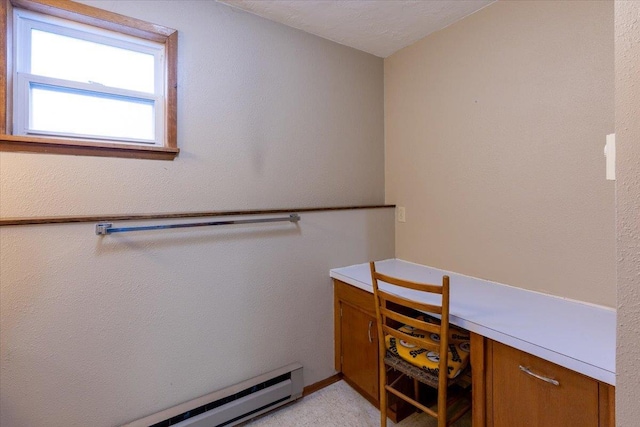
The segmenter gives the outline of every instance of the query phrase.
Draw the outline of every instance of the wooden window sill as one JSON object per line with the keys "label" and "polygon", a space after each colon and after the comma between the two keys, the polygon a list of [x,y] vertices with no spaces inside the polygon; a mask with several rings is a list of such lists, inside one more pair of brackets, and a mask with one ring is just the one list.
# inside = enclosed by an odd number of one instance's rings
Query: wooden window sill
{"label": "wooden window sill", "polygon": [[0,135],[0,151],[15,152],[33,152],[51,154],[59,154],[89,156],[130,158],[164,160],[173,160],[179,153],[179,148],[169,147],[150,147],[137,145],[121,144],[96,141],[79,141],[67,139],[51,138],[44,138],[8,135]]}

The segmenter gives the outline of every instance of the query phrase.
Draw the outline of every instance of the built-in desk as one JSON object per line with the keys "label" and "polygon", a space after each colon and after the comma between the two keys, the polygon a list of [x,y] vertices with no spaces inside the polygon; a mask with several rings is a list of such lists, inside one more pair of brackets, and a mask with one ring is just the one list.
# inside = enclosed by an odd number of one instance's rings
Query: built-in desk
{"label": "built-in desk", "polygon": [[[535,365],[537,358],[542,362],[547,361],[594,380],[596,406],[599,427],[611,425],[613,418],[613,387],[615,383],[615,358],[616,312],[612,309],[512,287],[396,259],[376,262],[377,271],[389,275],[419,282],[440,283],[444,274],[450,276],[450,322],[472,332],[472,365],[474,384],[474,426],[488,425],[492,426],[503,425],[492,417],[501,411],[494,407],[495,400],[504,397],[495,393],[501,390],[511,390],[509,384],[504,385],[502,379],[495,376],[501,372],[501,358],[515,358],[519,354],[512,354],[509,349],[520,350],[524,356],[534,355],[535,359],[527,359],[526,363]],[[332,269],[329,274],[333,279],[372,294],[372,288],[369,267],[367,263],[348,267]],[[402,296],[416,298],[413,290],[397,292]],[[536,404],[544,406],[546,390],[541,388],[542,400]],[[590,383],[576,385],[580,390],[591,387]],[[567,381],[555,389],[568,388],[571,381]]]}

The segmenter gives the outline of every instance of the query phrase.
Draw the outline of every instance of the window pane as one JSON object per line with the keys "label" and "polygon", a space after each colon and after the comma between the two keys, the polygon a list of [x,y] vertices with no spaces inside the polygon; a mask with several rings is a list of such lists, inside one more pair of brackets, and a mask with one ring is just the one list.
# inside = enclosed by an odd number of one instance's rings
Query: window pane
{"label": "window pane", "polygon": [[56,87],[46,87],[38,85],[31,85],[31,94],[30,130],[103,137],[140,139],[154,141],[154,108],[153,101],[141,100],[134,100],[116,97],[109,97],[92,93],[88,94]]}
{"label": "window pane", "polygon": [[93,82],[107,86],[150,93],[154,93],[154,55],[138,52],[35,29],[32,29],[31,71],[28,71],[32,74],[87,83]]}

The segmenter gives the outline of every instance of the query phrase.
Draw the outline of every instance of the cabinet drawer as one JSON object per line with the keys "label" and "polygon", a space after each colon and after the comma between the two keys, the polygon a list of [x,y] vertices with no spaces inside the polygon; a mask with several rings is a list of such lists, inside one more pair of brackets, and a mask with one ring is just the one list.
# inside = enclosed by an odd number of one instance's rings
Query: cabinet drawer
{"label": "cabinet drawer", "polygon": [[493,341],[492,346],[493,357],[492,368],[493,375],[492,394],[492,415],[494,427],[599,427],[598,381],[534,356]]}

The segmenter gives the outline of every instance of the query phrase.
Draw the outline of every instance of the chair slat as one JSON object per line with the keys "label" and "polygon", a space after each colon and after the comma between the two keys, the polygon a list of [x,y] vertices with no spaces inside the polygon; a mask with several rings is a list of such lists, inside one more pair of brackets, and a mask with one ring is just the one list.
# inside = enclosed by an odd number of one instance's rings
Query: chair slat
{"label": "chair slat", "polygon": [[440,348],[440,344],[436,344],[424,338],[416,337],[403,332],[385,325],[384,324],[383,329],[385,333],[392,336],[397,339],[402,340],[406,342],[414,345],[420,348],[425,349],[429,351],[439,352]]}
{"label": "chair slat", "polygon": [[402,314],[384,307],[380,307],[381,314],[406,325],[432,333],[441,334],[441,328],[439,324],[435,324],[413,318]]}
{"label": "chair slat", "polygon": [[393,277],[381,273],[375,272],[374,277],[378,280],[401,287],[408,288],[420,291],[438,294],[442,294],[442,286],[438,285],[419,283]]}
{"label": "chair slat", "polygon": [[378,289],[378,296],[384,300],[393,302],[400,305],[412,308],[419,311],[437,314],[442,314],[442,307],[440,306],[424,303],[419,302],[411,300],[398,296],[389,293],[385,291]]}
{"label": "chair slat", "polygon": [[438,417],[438,413],[429,408],[406,395],[393,388],[389,386],[385,386],[385,389],[405,401],[420,409],[424,412],[437,419]]}

